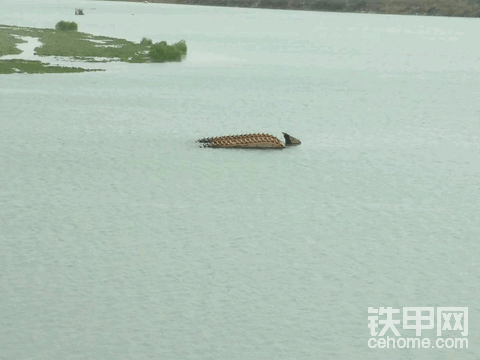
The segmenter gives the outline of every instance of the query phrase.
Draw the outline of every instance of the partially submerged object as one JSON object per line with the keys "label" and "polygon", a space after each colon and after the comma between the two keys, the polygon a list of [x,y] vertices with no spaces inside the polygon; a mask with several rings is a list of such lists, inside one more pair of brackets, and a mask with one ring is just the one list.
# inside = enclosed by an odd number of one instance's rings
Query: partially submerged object
{"label": "partially submerged object", "polygon": [[196,141],[204,144],[203,147],[210,148],[234,148],[257,149],[282,149],[288,146],[300,145],[301,141],[288,134],[284,133],[285,143],[282,143],[277,137],[267,134],[255,134],[233,135],[200,139]]}

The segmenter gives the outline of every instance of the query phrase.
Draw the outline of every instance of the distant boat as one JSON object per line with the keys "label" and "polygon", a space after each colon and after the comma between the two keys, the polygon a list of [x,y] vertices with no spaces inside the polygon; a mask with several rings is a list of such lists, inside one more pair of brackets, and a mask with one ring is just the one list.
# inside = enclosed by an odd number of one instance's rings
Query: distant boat
{"label": "distant boat", "polygon": [[84,9],[77,9],[79,8],[75,9],[75,15],[84,15],[83,10]]}
{"label": "distant boat", "polygon": [[300,145],[301,141],[286,133],[283,133],[285,139],[285,143],[273,135],[256,133],[258,134],[254,134],[232,135],[199,139],[197,142],[203,143],[203,147],[208,148],[233,148],[256,149],[283,149],[288,146],[293,146]]}

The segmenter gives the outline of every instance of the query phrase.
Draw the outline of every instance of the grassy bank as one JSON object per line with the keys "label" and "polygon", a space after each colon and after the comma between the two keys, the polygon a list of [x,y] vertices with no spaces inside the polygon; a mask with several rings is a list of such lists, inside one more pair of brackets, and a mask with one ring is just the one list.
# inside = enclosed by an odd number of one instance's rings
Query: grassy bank
{"label": "grassy bank", "polygon": [[[65,57],[88,62],[96,62],[119,61],[131,63],[161,62],[170,61],[181,61],[186,55],[187,48],[179,46],[180,42],[169,46],[164,42],[155,44],[151,41],[143,41],[136,43],[127,40],[101,36],[95,36],[90,34],[74,31],[68,31],[53,29],[42,29],[12,26],[0,25],[0,56],[7,55],[16,55],[22,53],[16,46],[25,41],[18,37],[30,37],[37,38],[43,44],[34,50],[36,56],[48,56]],[[21,66],[23,71],[29,73],[39,73],[41,65],[46,72],[74,72],[87,71],[86,69],[78,68],[58,67],[53,67],[41,62],[32,62],[27,66],[29,62],[25,61],[15,64],[11,60],[0,60],[0,74],[19,72],[13,66]],[[158,48],[159,44],[165,51],[166,56],[173,52],[178,56],[161,58],[162,53],[152,51],[152,49]]]}
{"label": "grassy bank", "polygon": [[16,55],[21,53],[21,49],[20,51],[16,46],[18,43],[22,43],[24,41],[12,36],[12,35],[9,31],[1,27],[0,28],[0,56],[9,55]]}
{"label": "grassy bank", "polygon": [[0,60],[0,74],[26,73],[29,74],[56,73],[77,73],[91,71],[103,71],[98,69],[87,69],[76,67],[53,66],[43,62],[39,61],[27,60],[14,59],[10,60]]}
{"label": "grassy bank", "polygon": [[[236,7],[299,10],[338,12],[361,12],[385,14],[420,15],[443,16],[472,17],[480,17],[480,0],[417,0],[415,1],[405,0],[296,0],[148,0],[152,3],[165,3],[191,5],[202,5]],[[120,1],[145,2],[142,0],[107,0],[110,1]]]}

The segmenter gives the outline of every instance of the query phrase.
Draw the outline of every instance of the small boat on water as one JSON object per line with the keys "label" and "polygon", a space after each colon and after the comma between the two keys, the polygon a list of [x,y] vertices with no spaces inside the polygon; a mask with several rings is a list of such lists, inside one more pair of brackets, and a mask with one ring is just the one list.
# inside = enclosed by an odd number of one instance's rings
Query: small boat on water
{"label": "small boat on water", "polygon": [[258,134],[254,134],[232,135],[199,139],[197,142],[202,143],[204,148],[232,148],[255,149],[283,149],[288,146],[293,146],[300,145],[301,141],[286,133],[283,133],[285,140],[284,144],[280,139],[272,135],[256,133]]}

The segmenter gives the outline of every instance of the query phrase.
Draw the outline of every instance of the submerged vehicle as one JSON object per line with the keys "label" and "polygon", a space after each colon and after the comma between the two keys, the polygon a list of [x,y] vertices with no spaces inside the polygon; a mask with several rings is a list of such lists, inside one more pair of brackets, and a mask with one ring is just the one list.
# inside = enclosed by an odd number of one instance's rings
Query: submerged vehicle
{"label": "submerged vehicle", "polygon": [[285,143],[276,137],[272,135],[260,133],[254,134],[232,135],[199,139],[197,142],[202,143],[204,148],[232,148],[255,149],[283,149],[288,146],[293,146],[300,145],[301,141],[288,134],[283,132]]}

